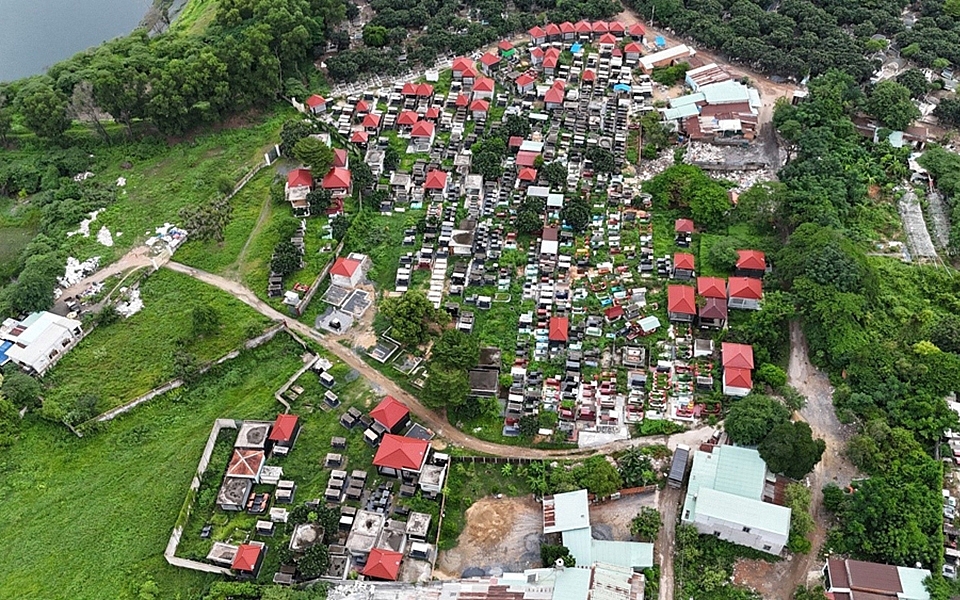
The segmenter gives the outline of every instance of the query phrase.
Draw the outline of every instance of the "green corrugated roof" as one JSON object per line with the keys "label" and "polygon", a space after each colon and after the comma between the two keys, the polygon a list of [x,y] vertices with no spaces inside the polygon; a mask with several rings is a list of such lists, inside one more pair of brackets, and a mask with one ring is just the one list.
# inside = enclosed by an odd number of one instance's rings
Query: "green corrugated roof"
{"label": "green corrugated roof", "polygon": [[789,534],[791,510],[785,507],[706,488],[701,488],[698,497],[696,507],[696,515],[705,516],[728,521],[735,517],[735,522],[750,528],[785,535]]}
{"label": "green corrugated roof", "polygon": [[930,596],[923,582],[931,574],[929,570],[904,567],[897,567],[898,573],[903,591],[899,595],[900,600],[929,600]]}
{"label": "green corrugated roof", "polygon": [[737,81],[729,80],[727,81],[701,86],[700,90],[708,104],[717,104],[741,102],[750,102],[750,96],[748,88]]}
{"label": "green corrugated roof", "polygon": [[576,561],[576,565],[586,567],[593,565],[592,548],[592,531],[590,527],[585,528],[562,531],[562,543],[570,552]]}
{"label": "green corrugated roof", "polygon": [[687,105],[682,105],[665,109],[663,111],[664,118],[669,121],[694,116],[699,114],[699,108],[694,104]]}
{"label": "green corrugated roof", "polygon": [[586,528],[590,527],[589,514],[589,502],[587,490],[583,489],[571,492],[556,494],[552,497],[554,508],[554,526],[544,527],[544,533],[552,533],[575,529]]}
{"label": "green corrugated roof", "polygon": [[582,600],[589,595],[591,573],[591,569],[571,568],[555,572],[555,582],[552,594],[552,600]]}
{"label": "green corrugated roof", "polygon": [[714,448],[712,454],[700,451],[695,453],[688,486],[688,491],[681,516],[684,521],[692,521],[697,511],[697,495],[701,489],[712,489],[745,498],[756,500],[762,499],[766,470],[765,464],[757,451],[753,449],[725,445]]}
{"label": "green corrugated roof", "polygon": [[653,553],[653,544],[647,543],[599,540],[592,540],[592,560],[596,563],[603,563],[630,569],[637,568],[648,568],[654,565]]}

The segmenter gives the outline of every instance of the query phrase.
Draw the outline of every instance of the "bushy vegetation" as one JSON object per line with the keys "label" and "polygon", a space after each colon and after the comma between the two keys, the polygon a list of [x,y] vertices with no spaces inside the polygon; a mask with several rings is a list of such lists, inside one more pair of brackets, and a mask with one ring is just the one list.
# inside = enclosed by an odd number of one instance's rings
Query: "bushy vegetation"
{"label": "bushy vegetation", "polygon": [[738,558],[773,560],[771,555],[727,542],[710,535],[700,535],[694,527],[689,525],[679,525],[676,530],[676,549],[674,565],[677,586],[676,595],[681,598],[709,598],[719,600],[758,600],[759,596],[752,591],[733,585],[731,581],[734,564]]}
{"label": "bushy vegetation", "polygon": [[[960,156],[941,147],[935,145],[928,148],[917,161],[929,172],[939,190],[943,195],[950,210],[949,221],[951,225],[949,243],[947,250],[953,256],[960,254]],[[958,104],[958,114],[960,114],[960,104]]]}

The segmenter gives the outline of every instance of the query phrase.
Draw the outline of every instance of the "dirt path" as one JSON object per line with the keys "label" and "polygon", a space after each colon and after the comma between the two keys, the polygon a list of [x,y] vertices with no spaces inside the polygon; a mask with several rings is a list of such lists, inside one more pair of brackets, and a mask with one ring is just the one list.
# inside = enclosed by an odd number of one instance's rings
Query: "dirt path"
{"label": "dirt path", "polygon": [[674,600],[674,571],[673,564],[675,544],[675,531],[680,502],[684,499],[682,489],[667,487],[660,492],[659,507],[661,522],[661,526],[656,543],[656,550],[660,567],[659,600]]}
{"label": "dirt path", "polygon": [[[365,362],[350,349],[331,339],[323,336],[311,327],[281,313],[260,299],[250,290],[238,282],[175,262],[170,260],[165,266],[171,270],[185,274],[222,290],[271,319],[285,322],[290,329],[317,342],[360,374],[382,393],[391,395],[405,404],[425,425],[450,443],[478,452],[498,456],[509,456],[525,458],[557,458],[612,453],[632,447],[672,443],[666,436],[656,436],[619,441],[587,449],[544,450],[498,444],[477,439],[462,432],[451,426],[442,416],[422,405],[416,397],[408,393],[391,380]],[[708,438],[713,428],[703,427],[678,434],[683,439],[690,437]]]}
{"label": "dirt path", "polygon": [[154,256],[151,249],[146,246],[137,246],[131,250],[117,261],[101,269],[68,288],[64,289],[58,301],[54,305],[53,312],[64,315],[68,310],[65,301],[69,298],[73,298],[87,289],[90,285],[104,281],[112,276],[132,270],[147,267],[153,267],[158,268],[169,259],[169,254],[165,252],[158,256]]}
{"label": "dirt path", "polygon": [[811,573],[820,566],[818,557],[830,524],[830,517],[822,503],[822,487],[831,482],[845,487],[857,473],[856,469],[843,454],[848,438],[853,432],[851,427],[842,425],[836,417],[832,400],[833,389],[826,374],[816,368],[809,360],[806,340],[798,322],[793,322],[790,329],[791,339],[791,350],[788,367],[788,383],[796,388],[807,400],[807,404],[799,413],[799,418],[810,424],[814,436],[826,440],[826,449],[821,461],[805,480],[811,492],[811,507],[816,527],[811,535],[812,549],[808,554],[791,556],[789,560],[774,564],[743,560],[736,565],[735,580],[754,588],[766,598],[789,598],[798,585],[806,585]]}

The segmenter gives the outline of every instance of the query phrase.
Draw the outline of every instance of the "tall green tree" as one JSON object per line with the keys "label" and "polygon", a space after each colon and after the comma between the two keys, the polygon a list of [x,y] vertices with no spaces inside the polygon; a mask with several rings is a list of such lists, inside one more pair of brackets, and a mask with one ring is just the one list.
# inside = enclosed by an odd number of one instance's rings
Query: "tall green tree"
{"label": "tall green tree", "polygon": [[332,149],[328,145],[317,139],[312,137],[305,137],[297,141],[293,149],[293,155],[303,163],[311,168],[320,178],[329,171],[334,161],[334,154]]}
{"label": "tall green tree", "polygon": [[826,446],[824,440],[813,438],[812,431],[809,425],[805,422],[784,422],[773,427],[758,447],[758,451],[772,472],[782,473],[788,477],[799,480],[810,472],[820,460]]}
{"label": "tall green tree", "polygon": [[868,111],[886,126],[894,130],[904,130],[916,119],[920,117],[920,112],[911,99],[911,91],[903,85],[891,80],[886,80],[877,84],[868,98],[866,106]]}
{"label": "tall green tree", "polygon": [[724,428],[734,443],[749,446],[760,444],[776,426],[789,422],[789,412],[784,405],[774,398],[758,394],[751,394],[734,403],[724,421]]}
{"label": "tall green tree", "polygon": [[21,90],[18,99],[18,105],[26,126],[39,136],[52,139],[57,137],[64,133],[71,123],[67,115],[68,99],[65,94],[54,88],[48,77],[31,81]]}

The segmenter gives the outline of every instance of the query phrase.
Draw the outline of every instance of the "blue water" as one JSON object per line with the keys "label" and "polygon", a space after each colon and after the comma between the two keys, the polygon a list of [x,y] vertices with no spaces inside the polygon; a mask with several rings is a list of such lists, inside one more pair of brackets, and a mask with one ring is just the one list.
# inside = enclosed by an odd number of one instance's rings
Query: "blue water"
{"label": "blue water", "polygon": [[46,68],[83,50],[107,40],[127,34],[137,26],[151,5],[151,0],[0,0],[0,81],[7,81],[43,72]]}

